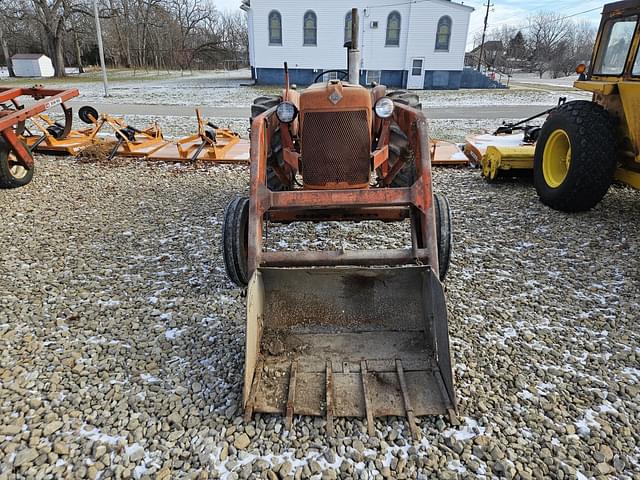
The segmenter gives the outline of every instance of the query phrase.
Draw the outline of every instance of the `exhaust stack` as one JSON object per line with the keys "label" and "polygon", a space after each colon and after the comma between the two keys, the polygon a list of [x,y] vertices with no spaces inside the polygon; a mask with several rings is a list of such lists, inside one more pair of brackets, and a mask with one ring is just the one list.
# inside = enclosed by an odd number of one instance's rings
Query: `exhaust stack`
{"label": "exhaust stack", "polygon": [[361,56],[360,54],[358,40],[359,25],[358,10],[357,8],[352,8],[352,22],[351,45],[349,49],[348,62],[349,82],[353,84],[359,84],[359,73]]}

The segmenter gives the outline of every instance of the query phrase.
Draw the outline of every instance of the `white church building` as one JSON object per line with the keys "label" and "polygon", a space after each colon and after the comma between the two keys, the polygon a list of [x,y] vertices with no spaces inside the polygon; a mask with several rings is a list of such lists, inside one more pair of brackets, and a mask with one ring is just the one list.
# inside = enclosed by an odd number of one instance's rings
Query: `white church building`
{"label": "white church building", "polygon": [[374,81],[389,86],[413,89],[456,89],[461,87],[465,50],[472,7],[447,0],[425,0],[409,2],[382,0],[325,0],[319,1],[289,0],[243,0],[241,8],[247,12],[249,31],[249,54],[252,74],[257,84],[281,85],[284,79],[283,64],[288,61],[291,82],[303,85],[311,84],[315,77],[324,71],[336,69],[346,69],[347,55],[344,43],[351,40],[351,8],[358,8],[360,24],[359,33],[359,46],[362,58],[360,80],[363,85]]}

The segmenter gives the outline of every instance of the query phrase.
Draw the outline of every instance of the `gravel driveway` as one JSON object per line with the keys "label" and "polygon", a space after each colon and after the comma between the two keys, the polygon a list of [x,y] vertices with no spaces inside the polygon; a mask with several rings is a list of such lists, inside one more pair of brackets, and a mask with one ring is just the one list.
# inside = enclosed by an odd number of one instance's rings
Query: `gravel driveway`
{"label": "gravel driveway", "polygon": [[[219,246],[222,211],[234,193],[247,190],[248,174],[243,168],[212,167],[199,171],[131,162],[115,166],[80,164],[66,159],[37,157],[35,182],[22,189],[0,192],[0,351],[0,478],[382,478],[440,478],[504,476],[508,478],[640,478],[640,345],[637,322],[640,309],[640,234],[638,227],[639,195],[616,186],[592,213],[565,215],[541,206],[527,182],[485,184],[476,170],[436,170],[436,187],[449,196],[454,215],[456,247],[447,285],[452,350],[462,426],[453,427],[442,418],[422,418],[423,441],[413,444],[403,419],[377,420],[377,437],[368,439],[362,420],[336,421],[337,439],[325,439],[323,419],[295,418],[293,432],[285,432],[281,417],[261,416],[244,426],[239,405],[243,364],[244,296],[226,279]],[[373,245],[387,240],[389,227],[370,227],[364,240]],[[310,229],[316,230],[319,244],[330,234],[352,238],[349,228]]]}

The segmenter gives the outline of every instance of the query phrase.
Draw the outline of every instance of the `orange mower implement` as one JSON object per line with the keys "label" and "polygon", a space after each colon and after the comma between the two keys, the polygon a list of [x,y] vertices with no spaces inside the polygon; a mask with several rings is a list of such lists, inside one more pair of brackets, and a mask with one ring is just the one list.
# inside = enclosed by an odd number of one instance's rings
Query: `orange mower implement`
{"label": "orange mower implement", "polygon": [[[198,108],[196,112],[198,128],[197,133],[174,141],[165,139],[159,124],[155,123],[144,129],[139,129],[127,123],[123,119],[106,114],[100,114],[91,106],[82,106],[78,113],[80,119],[90,126],[76,130],[71,130],[62,137],[61,126],[45,115],[36,116],[30,120],[45,139],[38,135],[30,134],[24,137],[27,145],[35,145],[35,151],[46,153],[58,153],[75,156],[91,145],[98,143],[112,146],[107,160],[119,156],[161,161],[184,162],[209,161],[219,163],[232,163],[247,164],[249,155],[249,143],[227,128],[219,128],[203,119]],[[105,126],[109,127],[115,137],[106,137],[103,133]]]}
{"label": "orange mower implement", "polygon": [[59,123],[44,114],[41,114],[30,118],[30,122],[40,134],[33,133],[30,129],[25,131],[23,138],[27,145],[34,151],[39,153],[69,155],[72,156],[78,155],[83,149],[96,142],[96,136],[100,130],[96,123],[90,127],[74,130],[70,130],[66,135]]}
{"label": "orange mower implement", "polygon": [[227,128],[221,128],[203,119],[199,109],[196,109],[198,129],[197,133],[166,144],[150,153],[146,158],[150,160],[167,161],[210,161],[218,163],[232,163],[249,164],[249,143],[245,140],[240,139],[239,135]]}

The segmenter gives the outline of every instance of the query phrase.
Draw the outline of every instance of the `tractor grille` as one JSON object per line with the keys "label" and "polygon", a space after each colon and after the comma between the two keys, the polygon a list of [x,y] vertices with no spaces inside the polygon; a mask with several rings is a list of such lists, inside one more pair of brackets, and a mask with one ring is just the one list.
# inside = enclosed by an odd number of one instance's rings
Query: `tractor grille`
{"label": "tractor grille", "polygon": [[363,186],[369,183],[370,167],[370,133],[366,110],[358,111],[310,112],[304,114],[302,138],[302,168],[303,180],[306,185],[321,187],[329,184],[344,183],[354,186]]}

